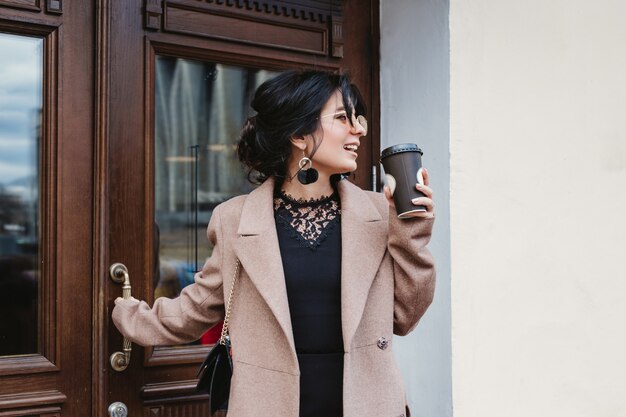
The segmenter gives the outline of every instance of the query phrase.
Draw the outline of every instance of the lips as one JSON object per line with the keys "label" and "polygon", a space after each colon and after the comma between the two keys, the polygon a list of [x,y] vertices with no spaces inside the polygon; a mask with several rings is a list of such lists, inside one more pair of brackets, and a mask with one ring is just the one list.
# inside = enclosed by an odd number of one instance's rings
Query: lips
{"label": "lips", "polygon": [[358,148],[358,145],[354,144],[347,144],[349,145],[344,145],[344,149],[351,151],[356,153]]}

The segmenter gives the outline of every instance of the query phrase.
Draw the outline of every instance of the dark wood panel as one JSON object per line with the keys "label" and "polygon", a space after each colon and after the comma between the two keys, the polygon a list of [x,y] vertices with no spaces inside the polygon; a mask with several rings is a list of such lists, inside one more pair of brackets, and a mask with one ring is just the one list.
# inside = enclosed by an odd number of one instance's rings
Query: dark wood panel
{"label": "dark wood panel", "polygon": [[328,29],[326,24],[318,24],[284,25],[269,21],[255,20],[246,20],[233,16],[226,15],[207,10],[193,10],[177,5],[168,3],[165,9],[165,31],[190,34],[220,39],[224,39],[252,44],[298,51],[320,55],[326,55],[328,51]]}
{"label": "dark wood panel", "polygon": [[[47,7],[46,13],[35,13],[25,10],[1,8],[0,31],[44,37],[43,86],[40,154],[40,240],[41,282],[40,355],[0,358],[3,375],[0,379],[1,408],[0,416],[23,416],[62,417],[91,415],[92,373],[91,362],[92,261],[93,159],[93,90],[94,2],[63,2],[47,1],[36,2],[39,8]],[[0,0],[6,6],[7,0]]]}
{"label": "dark wood panel", "polygon": [[0,6],[4,6],[22,9],[27,10],[41,11],[40,0],[0,0]]}
{"label": "dark wood panel", "polygon": [[12,356],[0,357],[0,376],[7,375],[29,374],[45,372],[56,371],[59,369],[56,365],[41,355],[25,355],[23,356]]}
{"label": "dark wood panel", "polygon": [[225,414],[219,414],[219,412],[212,416],[209,411],[208,402],[202,403],[192,403],[152,406],[144,408],[144,416],[147,417],[218,417],[225,416]]}
{"label": "dark wood panel", "polygon": [[0,412],[0,417],[61,417],[60,410],[61,412],[61,407],[39,407],[35,408],[29,408]]}
{"label": "dark wood panel", "polygon": [[342,61],[337,59],[283,49],[269,48],[260,48],[256,45],[229,42],[217,39],[190,37],[183,37],[177,34],[161,32],[157,33],[150,33],[147,38],[158,50],[158,54],[163,55],[225,63],[272,70],[279,70],[289,68],[314,68],[332,70],[338,70]]}
{"label": "dark wood panel", "polygon": [[208,400],[208,395],[203,393],[197,393],[196,388],[197,380],[183,380],[179,381],[173,381],[158,383],[151,383],[144,386],[141,390],[141,395],[144,405],[151,405],[170,402],[184,397],[188,399],[197,399]]}
{"label": "dark wood panel", "polygon": [[208,403],[200,403],[196,402],[194,403],[188,403],[167,405],[163,407],[162,416],[165,417],[181,417],[185,416],[202,417],[211,417],[209,410]]}
{"label": "dark wood panel", "polygon": [[[48,391],[38,391],[15,394],[4,394],[0,395],[0,416],[5,415],[1,413],[10,413],[8,415],[23,415],[21,414],[15,414],[21,411],[14,409],[28,409],[41,408],[44,406],[59,405],[67,401],[67,396],[56,390],[50,390]],[[14,410],[9,412],[8,410]]]}
{"label": "dark wood panel", "polygon": [[156,366],[163,365],[197,363],[203,361],[206,357],[212,346],[194,346],[174,347],[163,347],[156,349],[150,347],[145,349],[147,357],[145,361],[145,366]]}

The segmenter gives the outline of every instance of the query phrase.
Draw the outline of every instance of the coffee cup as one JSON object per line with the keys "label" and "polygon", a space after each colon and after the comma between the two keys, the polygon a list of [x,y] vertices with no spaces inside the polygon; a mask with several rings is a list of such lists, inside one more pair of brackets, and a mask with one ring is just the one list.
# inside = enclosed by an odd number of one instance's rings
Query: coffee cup
{"label": "coffee cup", "polygon": [[411,143],[405,143],[392,146],[383,150],[381,154],[381,162],[384,168],[386,181],[394,200],[395,206],[400,219],[411,217],[411,213],[427,211],[425,206],[421,205],[413,205],[412,200],[418,197],[423,197],[426,195],[416,189],[416,183],[424,184],[422,165],[421,158],[423,154],[422,150],[415,144]]}

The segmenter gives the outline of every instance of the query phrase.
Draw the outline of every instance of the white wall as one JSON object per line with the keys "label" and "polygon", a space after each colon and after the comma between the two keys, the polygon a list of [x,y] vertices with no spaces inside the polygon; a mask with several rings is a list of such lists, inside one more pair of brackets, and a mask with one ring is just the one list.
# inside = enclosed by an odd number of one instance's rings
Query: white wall
{"label": "white wall", "polygon": [[452,0],[450,7],[451,84],[450,163],[453,388],[455,417],[615,417],[626,416],[626,101],[626,2],[622,0]]}
{"label": "white wall", "polygon": [[398,143],[415,142],[424,150],[423,162],[431,175],[431,185],[434,189],[437,217],[430,247],[437,262],[437,287],[434,302],[414,332],[407,337],[395,339],[395,351],[403,373],[413,417],[447,417],[452,415],[450,321],[450,299],[449,180],[449,57],[448,0],[381,0],[381,124],[382,148]]}

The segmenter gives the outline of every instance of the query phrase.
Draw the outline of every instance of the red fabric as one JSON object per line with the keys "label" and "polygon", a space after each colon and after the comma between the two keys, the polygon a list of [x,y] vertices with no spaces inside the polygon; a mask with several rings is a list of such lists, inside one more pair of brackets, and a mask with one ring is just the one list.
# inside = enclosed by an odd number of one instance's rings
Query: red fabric
{"label": "red fabric", "polygon": [[223,320],[203,334],[200,340],[202,345],[211,345],[216,343],[220,338],[223,325]]}

